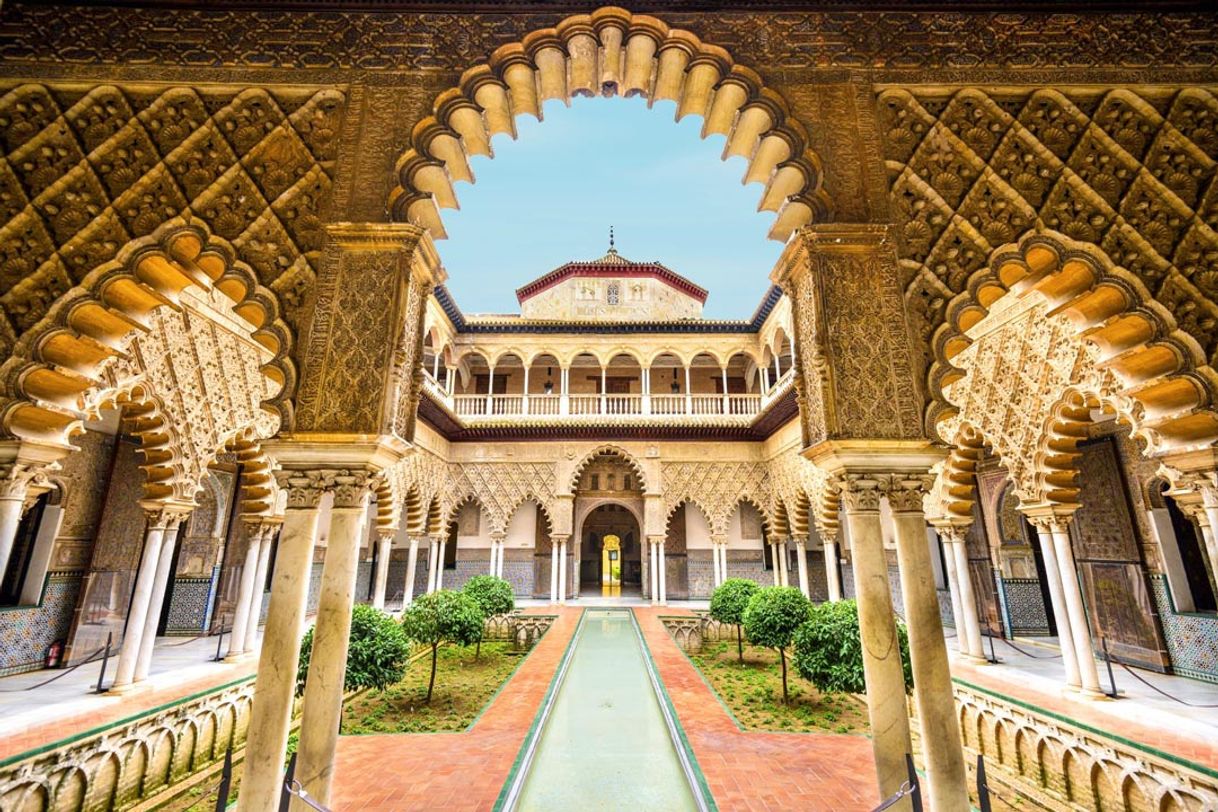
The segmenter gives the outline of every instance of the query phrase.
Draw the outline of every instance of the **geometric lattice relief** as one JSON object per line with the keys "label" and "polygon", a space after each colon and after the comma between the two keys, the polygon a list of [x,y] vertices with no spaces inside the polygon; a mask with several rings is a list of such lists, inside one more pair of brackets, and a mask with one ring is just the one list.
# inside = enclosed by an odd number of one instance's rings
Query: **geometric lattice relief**
{"label": "geometric lattice relief", "polygon": [[1102,247],[1114,263],[1127,268],[1199,343],[1212,364],[1218,353],[1218,98],[1208,90],[1191,87],[1153,95],[1118,89],[1102,92],[1047,88],[1006,94],[965,88],[949,96],[892,89],[879,94],[880,126],[897,220],[907,308],[923,349],[943,319],[946,302],[963,291],[970,276],[985,265],[992,251],[1038,226]]}
{"label": "geometric lattice relief", "polygon": [[681,503],[690,502],[696,505],[708,519],[712,533],[726,536],[731,516],[742,501],[752,504],[768,523],[770,514],[770,482],[768,466],[762,462],[717,462],[665,462],[662,466],[662,478],[665,507],[665,515],[670,517]]}
{"label": "geometric lattice relief", "polygon": [[551,463],[507,463],[487,462],[477,463],[449,464],[448,469],[449,484],[444,493],[444,515],[451,518],[451,511],[470,497],[476,498],[488,515],[491,526],[491,534],[505,534],[515,510],[525,501],[531,499],[537,502],[548,519],[552,516],[556,481],[555,466]]}
{"label": "geometric lattice relief", "polygon": [[220,91],[183,87],[150,90],[102,85],[85,92],[25,83],[0,96],[0,353],[7,353],[17,338],[45,315],[52,302],[96,268],[113,259],[128,241],[146,235],[176,216],[201,219],[236,248],[239,258],[254,269],[260,283],[278,292],[289,324],[295,327],[302,291],[314,282],[316,258],[323,241],[322,210],[329,198],[344,97],[338,90],[274,92],[256,88]]}

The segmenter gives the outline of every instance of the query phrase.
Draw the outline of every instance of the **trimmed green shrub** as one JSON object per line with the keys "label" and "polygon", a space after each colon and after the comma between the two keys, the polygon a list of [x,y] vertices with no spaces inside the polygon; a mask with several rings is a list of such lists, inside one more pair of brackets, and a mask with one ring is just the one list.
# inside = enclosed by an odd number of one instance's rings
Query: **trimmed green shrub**
{"label": "trimmed green shrub", "polygon": [[478,604],[466,594],[450,590],[441,590],[416,598],[403,617],[402,626],[408,639],[431,647],[431,668],[426,701],[430,702],[434,687],[439,646],[445,643],[453,643],[464,646],[476,642],[480,637],[483,626],[483,616]]}
{"label": "trimmed green shrub", "polygon": [[760,588],[757,583],[749,579],[729,578],[724,581],[714,591],[711,598],[709,614],[712,618],[721,623],[735,625],[737,633],[738,651],[738,661],[743,664],[742,638],[741,628],[744,612],[750,599]]}
{"label": "trimmed green shrub", "polygon": [[783,692],[784,703],[789,701],[786,658],[786,647],[790,644],[795,631],[808,620],[812,604],[797,587],[771,587],[760,588],[749,600],[743,615],[744,630],[752,643],[777,650],[782,664]]}
{"label": "trimmed green shrub", "polygon": [[[344,688],[348,691],[366,687],[381,690],[400,681],[406,673],[410,652],[410,643],[400,625],[386,613],[367,605],[360,604],[353,607],[347,662],[344,678]],[[302,640],[297,676],[297,694],[303,693],[313,645],[314,629],[310,628]]]}
{"label": "trimmed green shrub", "polygon": [[[484,619],[483,628],[484,632],[486,619],[509,613],[515,608],[513,591],[510,584],[504,579],[490,575],[479,575],[470,579],[465,585],[462,591],[478,605]],[[480,632],[478,639],[475,659],[480,658],[480,646],[483,636]]]}
{"label": "trimmed green shrub", "polygon": [[[854,599],[820,604],[812,608],[810,620],[797,630],[794,637],[794,664],[798,673],[823,693],[865,693],[865,682],[857,603]],[[912,673],[906,625],[898,621],[897,628],[906,692],[912,687]]]}

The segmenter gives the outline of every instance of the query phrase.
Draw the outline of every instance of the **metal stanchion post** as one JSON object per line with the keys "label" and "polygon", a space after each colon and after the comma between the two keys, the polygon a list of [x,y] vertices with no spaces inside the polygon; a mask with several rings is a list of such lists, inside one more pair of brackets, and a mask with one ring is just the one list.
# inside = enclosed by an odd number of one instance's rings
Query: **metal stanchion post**
{"label": "metal stanchion post", "polygon": [[225,812],[228,804],[228,797],[230,792],[232,776],[232,747],[231,743],[226,752],[220,785],[217,790],[217,796],[215,808],[215,812]]}
{"label": "metal stanchion post", "polygon": [[986,777],[984,762],[984,757],[978,754],[976,772],[977,783],[978,805],[979,812],[992,812],[989,790]]}
{"label": "metal stanchion post", "polygon": [[908,780],[912,788],[911,797],[911,803],[913,812],[922,812],[923,808],[920,792],[920,781],[911,754],[907,753],[905,757],[907,766]]}
{"label": "metal stanchion post", "polygon": [[225,632],[223,625],[221,625],[219,630],[216,650],[215,661],[221,661],[223,658],[221,651],[222,643]]}
{"label": "metal stanchion post", "polygon": [[1107,696],[1114,699],[1119,696],[1115,683],[1115,679],[1111,659],[1107,645],[1105,636],[1101,636],[1101,643],[1110,683],[1110,691],[1106,692]]}
{"label": "metal stanchion post", "polygon": [[290,812],[290,800],[292,796],[289,788],[294,780],[294,773],[298,754],[294,752],[290,757],[285,774],[284,784],[279,807],[279,812]]}
{"label": "metal stanchion post", "polygon": [[112,631],[108,633],[107,640],[102,660],[102,663],[96,687],[96,693],[103,693],[103,684],[109,658],[112,641]]}

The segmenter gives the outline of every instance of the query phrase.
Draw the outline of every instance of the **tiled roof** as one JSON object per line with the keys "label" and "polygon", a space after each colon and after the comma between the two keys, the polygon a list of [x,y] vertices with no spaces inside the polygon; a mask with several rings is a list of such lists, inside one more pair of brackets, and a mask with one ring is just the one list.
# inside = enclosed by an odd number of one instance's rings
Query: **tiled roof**
{"label": "tiled roof", "polygon": [[667,321],[648,321],[626,322],[549,320],[526,319],[514,316],[475,316],[466,318],[445,286],[441,285],[434,288],[434,295],[458,333],[741,333],[757,332],[783,294],[781,288],[775,285],[770,287],[750,319],[746,320],[724,320],[686,319]]}
{"label": "tiled roof", "polygon": [[518,301],[522,303],[545,290],[567,279],[580,277],[587,278],[624,277],[629,278],[648,277],[657,279],[704,304],[709,291],[657,262],[635,262],[622,257],[612,246],[605,255],[598,259],[589,261],[569,262],[517,289],[516,293]]}

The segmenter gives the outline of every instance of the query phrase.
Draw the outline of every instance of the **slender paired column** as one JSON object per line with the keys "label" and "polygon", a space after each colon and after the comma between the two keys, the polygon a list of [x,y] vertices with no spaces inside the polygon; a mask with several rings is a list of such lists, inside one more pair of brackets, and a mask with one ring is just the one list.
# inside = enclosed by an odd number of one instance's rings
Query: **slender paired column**
{"label": "slender paired column", "polygon": [[1095,659],[1093,642],[1083,601],[1068,529],[1069,525],[1067,520],[1060,518],[1049,525],[1062,583],[1062,591],[1069,618],[1070,630],[1078,663],[1079,677],[1083,694],[1092,697],[1102,696]]}
{"label": "slender paired column", "polygon": [[240,656],[244,649],[247,625],[253,600],[253,594],[260,552],[267,526],[257,519],[242,523],[243,533],[246,540],[246,549],[243,561],[236,605],[234,609],[226,660],[230,661]]}
{"label": "slender paired column", "polygon": [[961,656],[972,656],[969,636],[966,630],[961,593],[956,566],[953,537],[964,534],[964,528],[944,523],[935,526],[936,533],[943,550],[945,576],[948,583],[950,599],[956,636],[956,646]]}
{"label": "slender paired column", "polygon": [[567,599],[568,589],[567,563],[568,557],[568,536],[556,536],[552,538],[558,539],[559,543],[559,576],[558,599],[560,604],[565,603]]}
{"label": "slender paired column", "polygon": [[442,584],[444,568],[444,562],[446,553],[447,537],[441,537],[438,541],[437,547],[435,575],[435,591],[439,591],[443,588]]}
{"label": "slender paired column", "polygon": [[372,604],[374,608],[383,609],[385,605],[388,579],[388,574],[392,552],[392,542],[397,528],[378,528],[376,570],[374,576],[374,586]]}
{"label": "slender paired column", "polygon": [[[366,472],[352,471],[336,482],[312,649],[304,693],[296,776],[310,796],[324,805],[329,804],[341,711],[362,528],[367,512],[369,476]],[[294,798],[292,807],[302,812],[309,812],[309,806]]]}
{"label": "slender paired column", "polygon": [[172,570],[178,529],[189,514],[183,511],[166,529],[162,539],[162,548],[158,564],[150,603],[141,640],[134,678],[135,682],[143,681],[149,674],[157,630],[159,626],[169,583],[174,574]]}
{"label": "slender paired column", "polygon": [[1075,649],[1070,617],[1066,606],[1062,575],[1059,567],[1051,529],[1054,522],[1054,516],[1029,515],[1029,520],[1036,529],[1045,569],[1046,579],[1058,635],[1067,686],[1079,690],[1082,685],[1079,669],[1078,656]]}
{"label": "slender paired column", "polygon": [[797,552],[797,567],[799,587],[804,596],[811,599],[807,563],[807,537],[800,537],[795,537],[795,544]]}
{"label": "slender paired column", "polygon": [[428,566],[428,572],[427,593],[429,594],[437,590],[437,555],[439,548],[439,540],[433,537],[429,539]]}
{"label": "slender paired column", "polygon": [[1215,581],[1218,582],[1218,486],[1215,482],[1218,478],[1218,474],[1211,473],[1206,476],[1205,481],[1200,488],[1202,499],[1203,511],[1207,518],[1207,522],[1201,523],[1203,539]]}
{"label": "slender paired column", "polygon": [[259,551],[258,562],[256,571],[244,641],[241,653],[251,652],[257,644],[257,635],[265,594],[264,586],[267,582],[272,548],[281,525],[277,522],[263,526],[267,528],[263,536]]}
{"label": "slender paired column", "polygon": [[772,561],[773,585],[778,586],[782,585],[780,546],[778,542],[772,542],[770,546]]}
{"label": "slender paired column", "polygon": [[[137,673],[144,637],[156,595],[158,575],[161,569],[161,557],[166,553],[165,538],[167,534],[171,537],[185,514],[182,508],[172,508],[162,504],[150,504],[145,506],[146,529],[144,546],[134,592],[129,606],[127,625],[118,659],[115,682],[110,690],[117,693],[127,690],[137,679]],[[156,622],[152,622],[152,631],[155,636]],[[164,566],[167,573],[169,565],[167,561]],[[156,606],[158,617],[160,605]],[[160,595],[163,601],[163,587]]]}
{"label": "slender paired column", "polygon": [[713,571],[713,584],[716,588],[727,579],[726,564],[726,538],[718,535],[712,535],[711,540],[711,544]]}
{"label": "slender paired column", "polygon": [[937,812],[969,812],[971,808],[959,726],[939,606],[927,541],[922,497],[931,484],[931,477],[896,474],[883,482],[892,515],[909,640],[921,745],[928,779],[928,808]]}
{"label": "slender paired column", "polygon": [[649,537],[647,540],[649,549],[650,593],[649,597],[652,605],[657,605],[659,601],[659,575],[657,543],[655,537]]}
{"label": "slender paired column", "polygon": [[559,548],[560,546],[559,537],[551,536],[550,597],[550,603],[557,604],[559,600]]}
{"label": "slender paired column", "polygon": [[494,537],[492,537],[489,550],[489,565],[488,574],[496,577],[498,568],[497,557],[499,553],[499,541]]}
{"label": "slender paired column", "polygon": [[838,564],[837,541],[828,539],[827,534],[821,534],[824,539],[823,553],[826,572],[827,592],[829,601],[839,601],[843,598]]}
{"label": "slender paired column", "polygon": [[980,629],[977,601],[968,560],[966,527],[950,526],[940,529],[941,536],[946,548],[945,558],[949,561],[948,573],[949,587],[955,590],[952,596],[954,612],[958,610],[957,631],[960,652],[975,660],[986,661]]}
{"label": "slender paired column", "polygon": [[284,761],[296,682],[296,673],[308,593],[309,575],[318,528],[319,503],[328,483],[324,472],[287,470],[275,473],[281,488],[287,491],[288,500],[277,553],[265,634],[260,655],[247,737],[244,770],[238,804],[238,812],[263,812],[278,808],[282,787]]}
{"label": "slender paired column", "polygon": [[776,547],[776,551],[779,555],[777,562],[780,575],[780,585],[784,587],[790,586],[788,544],[785,538]]}
{"label": "slender paired column", "polygon": [[658,556],[659,602],[662,605],[666,605],[666,587],[667,577],[665,547],[665,537],[656,537],[656,545]]}
{"label": "slender paired column", "polygon": [[0,576],[5,572],[14,547],[16,535],[25,509],[25,501],[29,492],[29,483],[33,473],[23,465],[15,464],[5,467],[7,475],[0,478]]}
{"label": "slender paired column", "polygon": [[866,475],[848,475],[842,478],[842,496],[853,552],[853,572],[857,599],[866,691],[875,764],[881,799],[897,793],[907,776],[905,756],[912,751],[904,678],[884,551],[880,509],[881,492],[878,480]]}
{"label": "slender paired column", "polygon": [[417,563],[419,540],[417,536],[411,536],[409,540],[410,544],[408,555],[407,571],[403,594],[403,602],[402,606],[403,610],[411,604],[413,600],[417,567]]}

